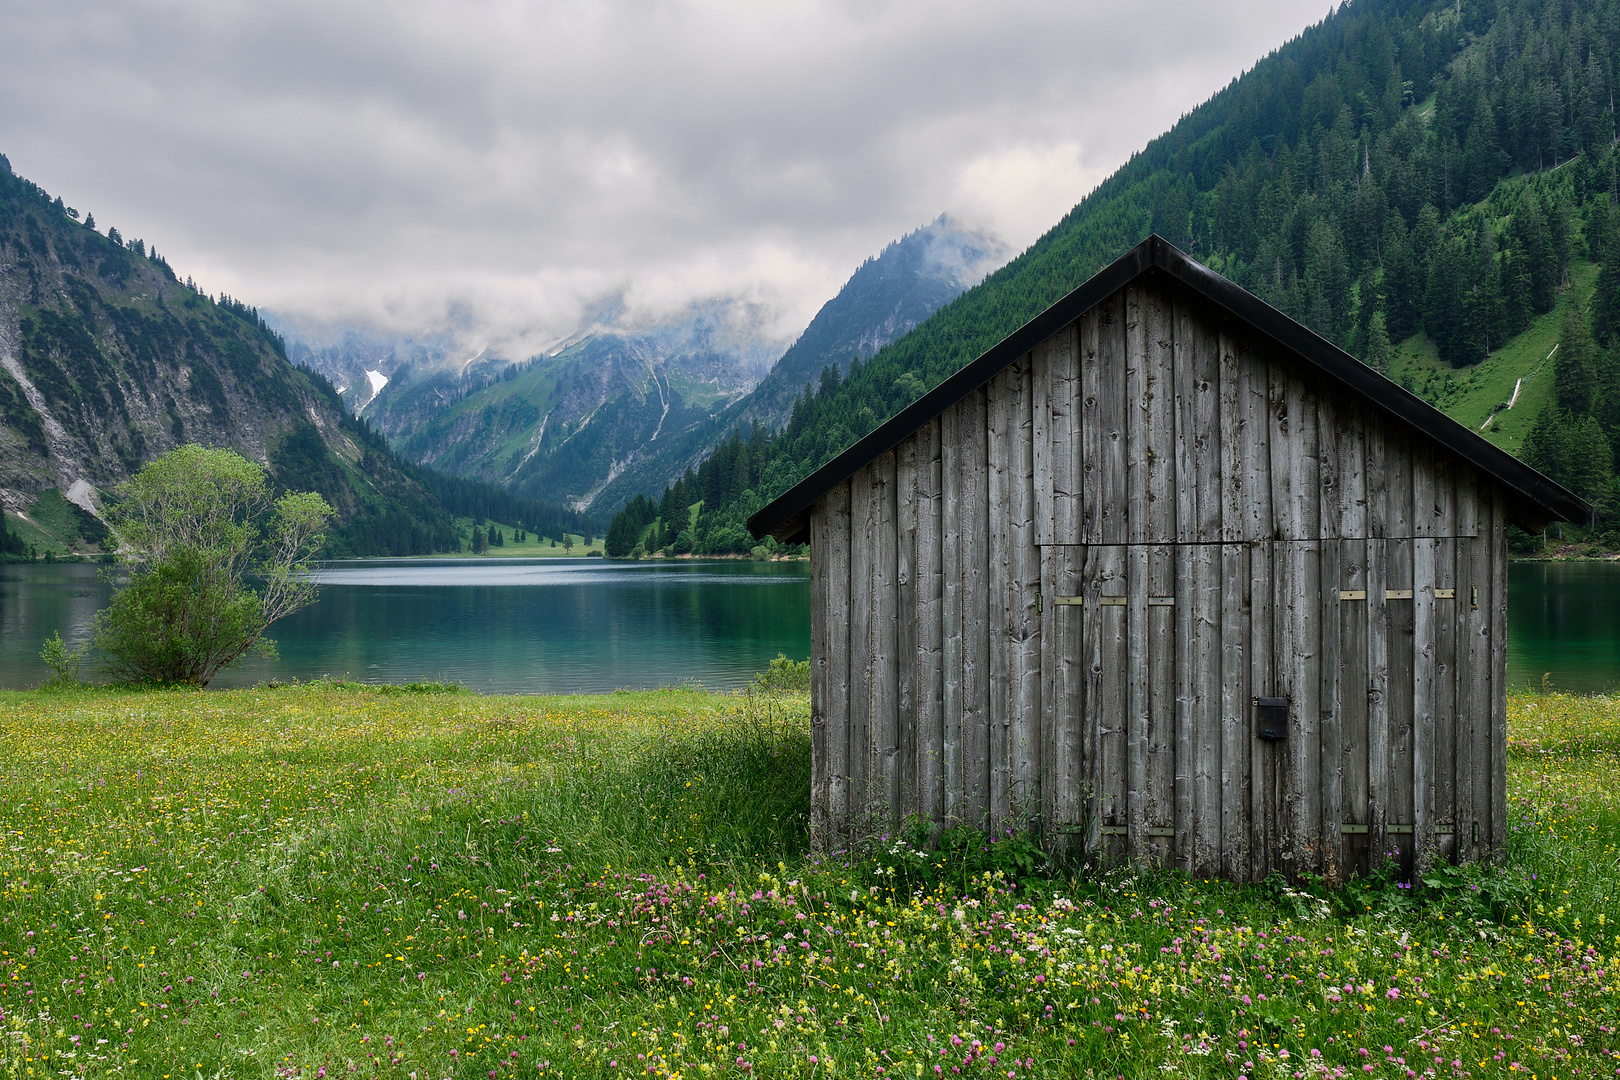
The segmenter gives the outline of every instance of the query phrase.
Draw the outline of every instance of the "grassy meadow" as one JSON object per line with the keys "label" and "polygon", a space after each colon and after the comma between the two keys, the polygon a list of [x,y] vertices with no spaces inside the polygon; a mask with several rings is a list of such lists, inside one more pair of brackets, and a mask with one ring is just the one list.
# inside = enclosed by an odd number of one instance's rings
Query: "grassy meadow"
{"label": "grassy meadow", "polygon": [[1522,1075],[1533,1079],[1620,1076],[1620,792],[1620,700],[1556,695],[1517,695],[1510,702],[1513,841],[1504,867],[1437,874],[1426,891],[1381,878],[1341,890],[1272,884],[1242,888],[1151,871],[1058,871],[1038,866],[1027,841],[957,845],[934,857],[887,837],[856,858],[817,859],[807,852],[808,706],[803,695],[715,695],[689,690],[536,699],[317,683],[247,692],[0,692],[0,1077],[286,1077],[1093,1077],[1399,1078]]}

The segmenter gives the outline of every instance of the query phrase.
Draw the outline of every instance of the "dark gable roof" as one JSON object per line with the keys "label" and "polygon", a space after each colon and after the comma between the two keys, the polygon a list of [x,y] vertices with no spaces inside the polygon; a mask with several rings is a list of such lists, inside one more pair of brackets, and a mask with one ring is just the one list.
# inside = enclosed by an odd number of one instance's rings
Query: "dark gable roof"
{"label": "dark gable roof", "polygon": [[1162,272],[1275,342],[1341,385],[1478,468],[1516,495],[1510,512],[1517,522],[1536,532],[1550,520],[1587,521],[1593,510],[1586,502],[1247,291],[1199,263],[1154,234],[753,515],[747,525],[756,537],[772,534],[785,543],[808,540],[809,509],[822,496],[899,443],[1107,297],[1144,273]]}

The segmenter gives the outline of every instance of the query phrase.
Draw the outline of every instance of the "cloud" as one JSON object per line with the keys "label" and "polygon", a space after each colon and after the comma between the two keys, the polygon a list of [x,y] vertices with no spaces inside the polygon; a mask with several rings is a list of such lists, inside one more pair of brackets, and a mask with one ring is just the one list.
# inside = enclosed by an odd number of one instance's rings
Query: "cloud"
{"label": "cloud", "polygon": [[789,339],[864,257],[944,211],[1022,249],[1152,136],[1325,11],[1319,2],[1256,0],[1242,9],[1177,0],[1121,4],[1008,1],[707,3],[660,0],[253,3],[242,0],[1,0],[0,145],[17,170],[108,225],[156,245],[181,273],[307,324],[354,324],[397,333],[449,333],[519,353],[561,339],[611,296],[643,318],[721,296],[744,300]]}

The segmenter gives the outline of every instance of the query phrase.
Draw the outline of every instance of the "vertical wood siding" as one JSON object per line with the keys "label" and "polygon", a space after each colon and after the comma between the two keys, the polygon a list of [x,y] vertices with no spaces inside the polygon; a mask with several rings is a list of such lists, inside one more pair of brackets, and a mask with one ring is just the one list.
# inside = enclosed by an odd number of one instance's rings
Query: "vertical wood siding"
{"label": "vertical wood siding", "polygon": [[[1335,878],[1372,870],[1392,853],[1413,873],[1432,860],[1479,858],[1499,848],[1505,828],[1505,501],[1469,466],[1360,401],[1328,390],[1304,367],[1170,284],[1143,278],[1101,303],[823,498],[812,510],[813,828],[817,844],[835,845],[915,816],[938,830],[963,823],[1001,830],[1037,827],[1048,846],[1065,854],[1146,861],[1240,880],[1315,870]],[[1288,738],[1272,742],[1255,737],[1255,697],[1289,698]]]}

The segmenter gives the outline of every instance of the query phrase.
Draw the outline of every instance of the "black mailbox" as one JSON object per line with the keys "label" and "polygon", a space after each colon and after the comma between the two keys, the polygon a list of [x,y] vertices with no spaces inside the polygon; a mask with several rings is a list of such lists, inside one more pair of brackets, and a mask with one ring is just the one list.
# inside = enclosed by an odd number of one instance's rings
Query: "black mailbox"
{"label": "black mailbox", "polygon": [[1285,697],[1259,697],[1254,699],[1256,714],[1256,732],[1259,738],[1269,740],[1281,740],[1287,738],[1289,707],[1289,699]]}

